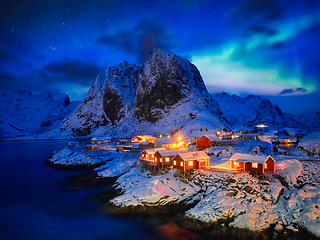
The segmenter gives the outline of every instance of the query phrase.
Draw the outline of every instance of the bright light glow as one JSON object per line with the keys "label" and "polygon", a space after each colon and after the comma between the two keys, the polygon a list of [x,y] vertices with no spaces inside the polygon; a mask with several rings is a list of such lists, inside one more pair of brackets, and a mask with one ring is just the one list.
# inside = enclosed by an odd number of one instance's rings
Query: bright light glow
{"label": "bright light glow", "polygon": [[182,168],[183,166],[183,162],[181,160],[180,165]]}
{"label": "bright light glow", "polygon": [[176,160],[174,160],[173,163],[173,165],[176,165]]}
{"label": "bright light glow", "polygon": [[193,166],[193,162],[191,161],[189,161],[189,166]]}
{"label": "bright light glow", "polygon": [[258,168],[258,164],[256,163],[252,163],[252,167],[254,168]]}
{"label": "bright light glow", "polygon": [[169,162],[169,157],[167,157],[165,158],[166,162]]}

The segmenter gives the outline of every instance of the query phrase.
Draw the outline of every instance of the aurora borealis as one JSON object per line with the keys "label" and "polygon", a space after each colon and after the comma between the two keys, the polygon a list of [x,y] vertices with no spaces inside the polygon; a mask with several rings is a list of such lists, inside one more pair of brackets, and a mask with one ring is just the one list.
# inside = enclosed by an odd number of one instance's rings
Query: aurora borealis
{"label": "aurora borealis", "polygon": [[176,0],[166,1],[90,1],[86,0],[72,1],[53,0],[49,1],[4,0],[0,2],[1,22],[0,51],[1,73],[1,92],[19,88],[35,92],[58,91],[69,94],[72,100],[82,99],[97,75],[104,67],[126,61],[140,65],[146,60],[153,48],[161,48],[187,58],[199,68],[209,92],[214,93],[224,91],[242,96],[249,94],[256,94],[267,98],[276,103],[285,111],[320,111],[320,3],[316,0],[277,0],[251,0],[241,1],[237,0],[191,1]]}

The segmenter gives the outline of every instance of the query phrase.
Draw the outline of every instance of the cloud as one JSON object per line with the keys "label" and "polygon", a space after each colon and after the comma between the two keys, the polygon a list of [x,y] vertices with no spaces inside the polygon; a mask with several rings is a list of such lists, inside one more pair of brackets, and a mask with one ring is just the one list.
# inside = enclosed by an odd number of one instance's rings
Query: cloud
{"label": "cloud", "polygon": [[258,22],[261,24],[268,22],[272,22],[280,19],[283,15],[284,9],[282,5],[278,1],[274,0],[248,0],[239,5],[234,12],[233,25],[238,26],[249,22],[254,23]]}
{"label": "cloud", "polygon": [[42,68],[44,69],[40,71],[39,75],[46,78],[58,80],[56,79],[63,79],[63,81],[72,82],[77,82],[81,84],[85,84],[92,83],[93,80],[102,69],[96,65],[92,63],[83,62],[83,61],[76,59],[70,60],[72,59],[65,59],[64,61],[58,62],[52,62]]}
{"label": "cloud", "polygon": [[285,89],[280,92],[280,95],[289,94],[291,94],[297,92],[306,92],[308,91],[304,88],[300,87],[298,88],[294,89],[296,90],[290,89]]}
{"label": "cloud", "polygon": [[137,62],[142,63],[150,56],[150,52],[155,48],[159,48],[170,51],[178,46],[178,43],[166,25],[162,23],[155,20],[144,19],[139,21],[135,27],[130,29],[120,30],[116,33],[112,35],[104,35],[99,37],[96,41],[98,43],[104,44],[108,46],[115,47],[127,53],[136,55]]}
{"label": "cloud", "polygon": [[5,91],[17,89],[23,89],[40,92],[47,91],[65,91],[66,86],[72,85],[72,84],[78,88],[90,87],[94,81],[96,77],[102,69],[93,63],[89,63],[76,59],[66,59],[60,62],[52,62],[45,66],[41,69],[35,69],[31,70],[28,74],[19,76],[6,72],[0,72],[1,86],[1,91]]}
{"label": "cloud", "polygon": [[246,31],[247,35],[249,32],[250,36],[252,34],[261,34],[270,37],[278,34],[278,31],[276,29],[265,26],[259,25],[253,25],[249,27],[248,27]]}

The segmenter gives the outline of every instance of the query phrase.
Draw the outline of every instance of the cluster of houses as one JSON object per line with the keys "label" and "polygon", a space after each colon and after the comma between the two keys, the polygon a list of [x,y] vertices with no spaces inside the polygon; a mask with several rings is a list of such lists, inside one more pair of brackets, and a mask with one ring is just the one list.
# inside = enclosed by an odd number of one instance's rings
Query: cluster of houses
{"label": "cluster of houses", "polygon": [[[141,151],[141,156],[139,159],[144,165],[164,167],[171,166],[175,169],[184,170],[184,171],[194,169],[219,170],[239,172],[246,171],[261,173],[273,172],[275,160],[270,156],[264,156],[235,153],[223,167],[217,166],[210,166],[209,161],[210,157],[204,152],[204,150],[211,147],[225,145],[223,146],[233,145],[237,139],[256,139],[259,137],[255,134],[242,134],[236,138],[219,138],[216,133],[214,134],[203,134],[197,138],[185,138],[181,136],[169,138],[156,138],[146,135],[137,136],[132,139],[131,143],[135,143]],[[196,151],[190,151],[189,147],[193,144]],[[124,142],[119,140],[117,144],[128,144],[128,141]]]}
{"label": "cluster of houses", "polygon": [[[227,146],[234,145],[236,141],[247,139],[254,139],[258,140],[258,135],[254,134],[245,134],[225,133],[222,131],[216,131],[212,134],[207,132],[200,131],[199,137],[195,137],[185,138],[178,133],[176,137],[163,137],[161,136],[157,138],[149,135],[139,135],[134,137],[130,140],[124,139],[120,139],[116,140],[117,151],[121,152],[126,150],[133,151],[137,151],[141,152],[141,156],[139,159],[144,166],[168,167],[169,166],[175,169],[186,171],[193,169],[201,169],[219,171],[226,171],[237,172],[248,171],[262,173],[273,172],[275,160],[270,156],[264,156],[235,153],[231,157],[225,164],[210,166],[209,160],[210,158],[203,150],[216,146]],[[97,146],[110,141],[110,139],[100,138],[91,138],[91,144],[87,144],[84,149],[87,153],[97,149]],[[69,142],[68,146],[79,146],[79,142]]]}
{"label": "cluster of houses", "polygon": [[209,156],[203,151],[198,151],[188,152],[181,150],[169,150],[162,148],[156,148],[150,149],[143,150],[141,154],[140,161],[147,165],[166,166],[171,166],[174,168],[186,171],[192,169],[206,169],[209,165]]}

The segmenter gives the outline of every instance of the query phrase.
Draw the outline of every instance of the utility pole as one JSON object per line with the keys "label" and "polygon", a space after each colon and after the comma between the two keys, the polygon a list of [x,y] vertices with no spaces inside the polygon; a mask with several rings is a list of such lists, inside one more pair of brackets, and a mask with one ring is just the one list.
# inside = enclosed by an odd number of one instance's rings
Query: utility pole
{"label": "utility pole", "polygon": [[272,141],[272,137],[270,138],[271,142],[270,140],[271,146],[271,155],[273,159],[273,152]]}

